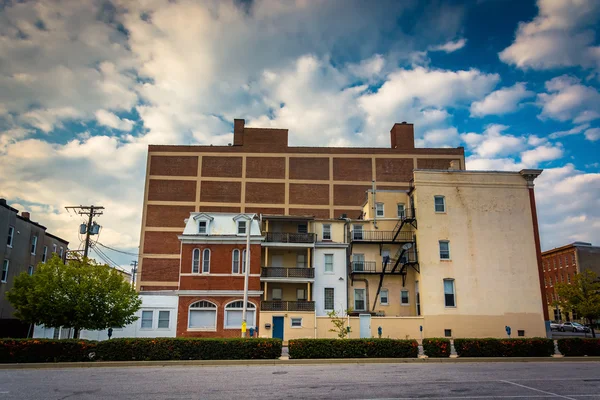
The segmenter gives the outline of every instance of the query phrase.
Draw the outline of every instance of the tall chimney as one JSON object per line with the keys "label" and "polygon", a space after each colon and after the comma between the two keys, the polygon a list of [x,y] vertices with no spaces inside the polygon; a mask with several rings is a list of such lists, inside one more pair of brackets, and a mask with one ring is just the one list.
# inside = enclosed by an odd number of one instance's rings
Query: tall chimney
{"label": "tall chimney", "polygon": [[400,123],[395,123],[393,127],[390,132],[391,142],[391,149],[414,149],[414,125],[404,122]]}
{"label": "tall chimney", "polygon": [[29,220],[30,218],[30,213],[28,212],[23,211],[22,213],[21,211],[21,216],[25,219]]}
{"label": "tall chimney", "polygon": [[243,146],[243,135],[244,131],[245,121],[244,119],[234,119],[234,140],[233,145],[236,146]]}

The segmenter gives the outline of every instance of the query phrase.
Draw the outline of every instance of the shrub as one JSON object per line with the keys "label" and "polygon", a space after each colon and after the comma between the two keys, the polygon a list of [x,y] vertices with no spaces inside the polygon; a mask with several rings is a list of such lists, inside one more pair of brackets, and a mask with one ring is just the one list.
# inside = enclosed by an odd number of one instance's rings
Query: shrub
{"label": "shrub", "polygon": [[246,339],[238,338],[224,339],[184,338],[121,338],[98,342],[72,339],[62,340],[38,339],[8,339],[0,340],[0,363],[62,362],[73,362],[98,360],[107,361],[157,360],[212,360],[235,359],[273,359],[281,357],[282,342],[277,339]]}
{"label": "shrub", "polygon": [[92,361],[95,357],[97,342],[74,339],[59,340],[47,339],[0,339],[0,363],[24,363],[47,362],[88,361]]}
{"label": "shrub", "polygon": [[429,357],[449,357],[451,353],[451,344],[449,339],[443,338],[427,338],[423,340],[423,347],[425,355]]}
{"label": "shrub", "polygon": [[290,358],[295,359],[336,358],[416,358],[418,355],[418,343],[414,340],[376,339],[297,339],[289,341],[288,345]]}
{"label": "shrub", "polygon": [[554,352],[554,345],[551,339],[542,338],[514,339],[504,339],[487,338],[483,339],[455,339],[453,344],[458,355],[464,357],[544,357],[551,356]]}
{"label": "shrub", "polygon": [[584,338],[566,338],[562,339],[558,339],[558,348],[561,354],[568,356],[600,356],[600,339]]}

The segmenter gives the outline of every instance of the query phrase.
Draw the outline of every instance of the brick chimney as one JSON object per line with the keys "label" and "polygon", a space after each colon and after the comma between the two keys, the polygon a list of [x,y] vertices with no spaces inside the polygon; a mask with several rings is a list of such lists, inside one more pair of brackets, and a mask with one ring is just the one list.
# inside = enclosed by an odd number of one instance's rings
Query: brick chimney
{"label": "brick chimney", "polygon": [[21,215],[24,219],[29,220],[30,220],[30,213],[28,212],[23,211],[22,213],[21,211]]}
{"label": "brick chimney", "polygon": [[391,149],[414,149],[414,125],[406,122],[400,123],[395,123],[393,127],[390,132],[391,140]]}
{"label": "brick chimney", "polygon": [[233,145],[236,146],[243,146],[243,135],[244,131],[245,121],[244,119],[234,119],[234,140]]}

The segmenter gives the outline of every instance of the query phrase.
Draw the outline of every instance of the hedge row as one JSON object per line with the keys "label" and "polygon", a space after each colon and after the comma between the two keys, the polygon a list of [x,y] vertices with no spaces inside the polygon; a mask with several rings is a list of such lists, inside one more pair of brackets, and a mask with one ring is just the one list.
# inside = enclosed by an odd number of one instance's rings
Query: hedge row
{"label": "hedge row", "polygon": [[560,353],[566,356],[600,356],[600,339],[585,338],[565,338],[558,340],[558,349]]}
{"label": "hedge row", "polygon": [[458,355],[462,357],[548,357],[554,354],[554,345],[552,339],[541,338],[505,339],[486,338],[482,339],[455,339],[453,344]]}
{"label": "hedge row", "polygon": [[416,340],[374,339],[296,339],[288,341],[289,356],[293,359],[337,358],[416,358],[418,355],[418,344]]}
{"label": "hedge row", "polygon": [[67,340],[37,339],[6,339],[0,340],[0,363],[60,362],[75,361],[91,361],[100,360],[104,361],[159,360],[213,360],[236,359],[275,359],[281,357],[282,342],[277,339],[243,339],[239,338],[221,339],[187,338],[120,338],[99,342],[73,339]]}
{"label": "hedge row", "polygon": [[451,344],[449,339],[443,338],[425,338],[422,343],[425,356],[426,355],[429,357],[439,358],[444,357],[449,357],[451,353]]}

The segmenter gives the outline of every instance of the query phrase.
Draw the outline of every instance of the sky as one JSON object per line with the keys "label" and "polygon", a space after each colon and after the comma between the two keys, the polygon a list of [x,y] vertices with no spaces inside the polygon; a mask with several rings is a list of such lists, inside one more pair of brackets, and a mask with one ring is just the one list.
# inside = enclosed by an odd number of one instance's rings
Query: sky
{"label": "sky", "polygon": [[63,209],[66,205],[92,204],[105,206],[104,214],[96,220],[104,227],[96,241],[125,253],[102,248],[111,261],[126,268],[138,251],[148,144],[226,144],[232,142],[233,118],[245,118],[247,126],[288,128],[291,145],[332,146],[389,146],[389,131],[395,122],[414,122],[417,147],[464,147],[468,169],[517,171],[523,168],[544,168],[535,185],[543,250],[580,240],[600,245],[600,41],[600,0],[361,1],[335,0],[260,1],[111,0],[23,1],[0,0],[0,196],[71,243],[70,249],[82,248],[78,228],[82,218]]}

